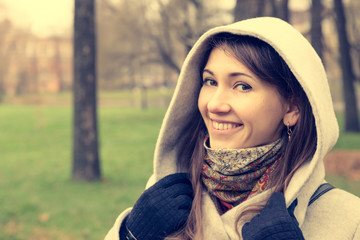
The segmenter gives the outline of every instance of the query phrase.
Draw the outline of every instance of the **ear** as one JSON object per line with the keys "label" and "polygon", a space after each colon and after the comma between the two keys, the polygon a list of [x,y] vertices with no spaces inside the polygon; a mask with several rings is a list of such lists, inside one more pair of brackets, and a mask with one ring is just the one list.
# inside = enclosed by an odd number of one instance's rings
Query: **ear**
{"label": "ear", "polygon": [[297,122],[300,116],[300,112],[298,106],[295,104],[290,104],[287,106],[287,110],[284,116],[283,121],[284,125],[288,125],[289,124],[290,126],[294,126]]}

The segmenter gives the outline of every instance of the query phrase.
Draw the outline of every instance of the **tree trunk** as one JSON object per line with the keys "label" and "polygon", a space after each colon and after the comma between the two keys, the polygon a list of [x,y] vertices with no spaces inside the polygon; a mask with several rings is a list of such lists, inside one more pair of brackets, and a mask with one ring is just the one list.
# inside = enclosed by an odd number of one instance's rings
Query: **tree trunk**
{"label": "tree trunk", "polygon": [[289,3],[288,5],[289,0],[282,0],[280,4],[280,11],[281,13],[280,18],[287,22],[289,22],[290,18]]}
{"label": "tree trunk", "polygon": [[357,102],[356,94],[354,84],[354,80],[355,80],[350,53],[350,48],[348,39],[347,35],[346,24],[346,19],[343,5],[342,0],[334,0],[334,6],[336,17],[336,23],[338,34],[339,47],[340,55],[340,59],[343,81],[343,93],[345,104],[345,131],[350,132],[360,132],[358,113]]}
{"label": "tree trunk", "polygon": [[234,10],[234,22],[255,17],[269,16],[278,17],[286,21],[289,21],[289,15],[288,0],[274,1],[276,0],[237,0]]}
{"label": "tree trunk", "polygon": [[258,3],[257,12],[257,16],[264,16],[265,14],[265,0],[259,0]]}
{"label": "tree trunk", "polygon": [[234,10],[234,22],[255,17],[257,17],[257,14],[265,12],[264,11],[264,1],[254,0],[237,0],[236,3]]}
{"label": "tree trunk", "polygon": [[281,1],[270,0],[269,3],[270,3],[271,11],[271,16],[280,18],[285,21],[289,22],[289,11],[288,0],[279,0]]}
{"label": "tree trunk", "polygon": [[72,178],[76,180],[83,180],[90,181],[99,180],[101,177],[98,150],[98,145],[96,95],[96,40],[95,17],[95,4],[94,0],[75,0],[74,31],[74,118],[73,141],[73,161]]}
{"label": "tree trunk", "polygon": [[323,39],[322,30],[322,13],[323,9],[322,0],[312,0],[311,15],[311,31],[310,29],[311,35],[311,43],[317,53],[322,60],[323,58],[323,48],[322,37]]}

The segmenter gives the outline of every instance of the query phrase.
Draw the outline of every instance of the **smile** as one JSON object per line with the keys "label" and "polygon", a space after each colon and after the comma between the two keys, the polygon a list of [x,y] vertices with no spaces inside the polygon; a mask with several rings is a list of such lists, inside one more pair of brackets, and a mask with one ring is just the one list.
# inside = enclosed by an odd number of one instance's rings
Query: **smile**
{"label": "smile", "polygon": [[241,126],[241,124],[229,123],[222,123],[214,121],[212,121],[212,127],[217,130],[227,130],[237,128]]}

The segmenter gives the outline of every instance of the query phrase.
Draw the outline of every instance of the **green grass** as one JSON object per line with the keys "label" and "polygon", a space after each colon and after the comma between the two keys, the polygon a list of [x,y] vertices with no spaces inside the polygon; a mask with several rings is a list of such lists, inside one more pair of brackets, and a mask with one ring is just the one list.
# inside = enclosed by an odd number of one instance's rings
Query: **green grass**
{"label": "green grass", "polygon": [[[142,99],[146,99],[148,106],[153,107],[162,108],[167,107],[173,93],[174,89],[168,88],[162,88],[158,89],[148,89],[145,91],[141,91],[140,89],[119,91],[100,91],[98,94],[99,104],[103,106],[113,106],[133,108],[142,107]],[[38,105],[44,104],[45,105],[57,105],[68,106],[72,104],[72,96],[71,92],[63,92],[58,94],[48,93],[30,93],[21,95],[11,96],[3,96],[0,100],[3,104],[22,104],[29,105],[33,104]]]}
{"label": "green grass", "polygon": [[[340,135],[338,140],[335,146],[333,147],[336,149],[343,149],[356,150],[360,150],[360,134],[358,133],[344,132],[344,120],[345,122],[343,115],[339,114],[337,114],[337,118],[339,123],[340,131]],[[359,114],[359,118],[360,120],[360,116]]]}
{"label": "green grass", "polygon": [[104,181],[95,183],[74,182],[70,180],[71,164],[71,117],[72,113],[70,107],[38,106],[18,106],[2,105],[0,109],[0,126],[2,130],[0,140],[0,149],[2,160],[0,164],[0,204],[1,208],[0,221],[0,239],[102,239],[120,212],[132,204],[143,190],[145,184],[152,171],[152,161],[153,151],[163,115],[165,111],[161,109],[140,110],[136,109],[122,109],[114,107],[101,107],[99,110],[101,157],[103,176]]}
{"label": "green grass", "polygon": [[326,178],[327,181],[333,185],[338,188],[343,189],[352,193],[360,197],[360,181],[351,181],[345,177],[344,176],[332,175],[327,175]]}
{"label": "green grass", "polygon": [[[344,132],[344,118],[342,114],[337,114],[337,118],[339,123],[340,131],[339,138],[337,142],[334,147],[334,151],[339,149],[344,150],[352,150],[350,151],[356,150],[360,151],[360,134],[358,133]],[[326,177],[326,180],[333,185],[338,188],[340,188],[348,191],[360,197],[360,181],[352,181],[346,178],[345,176],[331,175],[328,174]]]}
{"label": "green grass", "polygon": [[[95,240],[102,239],[113,224],[118,214],[126,208],[132,205],[140,195],[152,170],[152,160],[155,143],[165,111],[163,107],[144,110],[136,108],[120,108],[116,101],[125,96],[114,93],[102,95],[102,101],[113,101],[117,104],[104,104],[99,109],[100,152],[103,181],[91,183],[71,181],[71,167],[72,111],[70,105],[70,95],[45,96],[63,104],[48,105],[42,100],[43,105],[0,105],[0,151],[1,155],[0,170],[0,239],[15,240],[49,239],[54,240]],[[344,188],[360,196],[360,182],[351,182],[342,177],[334,176],[329,176],[328,180],[335,186]],[[359,149],[360,134],[342,134],[336,148]],[[153,93],[148,94],[153,99],[160,99]]]}

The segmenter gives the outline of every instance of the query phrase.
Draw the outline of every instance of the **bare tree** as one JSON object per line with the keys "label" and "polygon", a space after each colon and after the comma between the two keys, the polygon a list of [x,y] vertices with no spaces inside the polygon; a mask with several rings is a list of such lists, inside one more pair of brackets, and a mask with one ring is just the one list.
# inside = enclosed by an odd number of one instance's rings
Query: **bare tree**
{"label": "bare tree", "polygon": [[101,177],[98,147],[97,117],[96,80],[96,45],[95,10],[95,0],[75,0],[74,27],[74,117],[73,142],[73,161],[72,178],[76,180],[83,180],[90,181],[99,180]]}
{"label": "bare tree", "polygon": [[237,0],[234,11],[234,21],[237,21],[255,17],[267,16],[271,16],[280,18],[286,21],[289,21],[289,15],[288,0],[268,0],[270,1],[262,0]]}
{"label": "bare tree", "polygon": [[360,22],[360,17],[358,13],[359,13],[360,9],[360,2],[357,0],[351,0],[348,2],[347,15],[347,19],[350,26],[350,28],[348,28],[349,32],[350,39],[350,44],[353,50],[354,58],[353,58],[355,65],[353,65],[358,67],[353,69],[355,70],[356,79],[359,81],[360,79],[360,28],[359,30]]}
{"label": "bare tree", "polygon": [[[1,22],[0,23],[0,101],[2,100],[2,96],[5,92],[5,82],[4,77],[8,67],[9,56],[8,52],[10,51],[4,43],[5,37],[8,31],[7,27],[8,28],[10,24],[9,20],[5,20]],[[1,4],[0,6],[1,8]]]}
{"label": "bare tree", "polygon": [[343,93],[345,104],[345,131],[352,132],[360,132],[356,92],[354,86],[354,82],[355,78],[350,53],[350,47],[348,39],[348,35],[346,27],[346,18],[343,4],[342,0],[334,0],[334,7],[336,18],[335,22],[337,27],[338,35],[340,58],[340,62],[342,74],[343,82]]}
{"label": "bare tree", "polygon": [[[157,20],[147,19],[147,22],[152,24],[147,29],[152,31],[147,33],[155,44],[153,45],[157,48],[155,59],[166,65],[171,69],[178,73],[180,72],[180,67],[183,61],[183,59],[191,49],[196,40],[207,30],[217,24],[223,24],[219,17],[221,11],[213,8],[215,1],[195,0],[186,0],[182,1],[172,0],[169,1],[157,0],[156,1],[159,6],[158,16]],[[184,49],[183,53],[179,55],[180,49]],[[217,21],[211,22],[214,18]]]}
{"label": "bare tree", "polygon": [[311,37],[311,43],[321,59],[323,59],[323,45],[322,20],[322,15],[323,9],[322,0],[312,0],[311,13],[311,31],[310,29]]}
{"label": "bare tree", "polygon": [[[145,76],[149,76],[149,72],[154,69],[158,72],[169,74],[169,77],[164,76],[164,86],[169,85],[166,81],[177,75],[180,71],[181,65],[186,55],[196,40],[204,31],[217,24],[221,24],[225,23],[220,15],[226,11],[218,11],[219,6],[217,1],[213,0],[185,0],[181,1],[175,0],[144,0],[134,1],[128,0],[120,1],[116,4],[108,0],[101,0],[99,3],[102,10],[99,14],[103,18],[100,18],[101,24],[99,39],[101,45],[100,50],[100,69],[102,77],[108,79],[110,84],[111,79],[120,77],[129,82],[133,82],[132,86],[139,86],[144,79],[141,76],[143,71]],[[226,23],[231,23],[230,19]],[[105,23],[103,19],[107,19]]]}
{"label": "bare tree", "polygon": [[279,17],[283,19],[285,21],[289,22],[290,18],[289,4],[289,0],[281,0],[279,5],[280,13]]}
{"label": "bare tree", "polygon": [[263,0],[237,0],[236,3],[234,10],[234,20],[235,22],[246,19],[255,17],[262,16],[264,15],[265,5],[265,1]]}

